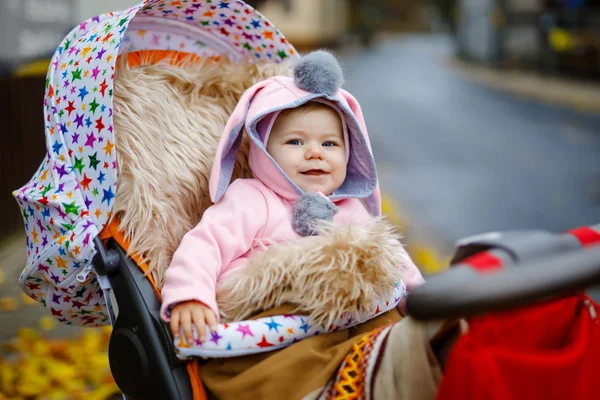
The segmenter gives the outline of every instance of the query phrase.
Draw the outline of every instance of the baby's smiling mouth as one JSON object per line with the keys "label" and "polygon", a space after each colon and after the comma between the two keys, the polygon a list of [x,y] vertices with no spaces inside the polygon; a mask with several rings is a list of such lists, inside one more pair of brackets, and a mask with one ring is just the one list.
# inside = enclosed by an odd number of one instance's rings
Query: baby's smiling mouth
{"label": "baby's smiling mouth", "polygon": [[315,176],[319,176],[328,174],[329,173],[321,169],[313,169],[302,172],[300,173],[304,175]]}

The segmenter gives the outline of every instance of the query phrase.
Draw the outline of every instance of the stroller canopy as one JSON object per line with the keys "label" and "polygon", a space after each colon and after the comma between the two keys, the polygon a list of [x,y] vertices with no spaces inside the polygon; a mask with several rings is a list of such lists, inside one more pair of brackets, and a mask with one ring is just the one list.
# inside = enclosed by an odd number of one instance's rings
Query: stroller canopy
{"label": "stroller canopy", "polygon": [[[117,160],[113,122],[113,82],[117,57],[121,54],[141,50],[175,50],[205,56],[226,55],[235,62],[245,59],[279,62],[298,55],[281,33],[257,11],[242,1],[181,0],[175,1],[147,0],[127,10],[105,14],[86,21],[75,27],[61,43],[54,54],[47,74],[44,104],[45,131],[47,155],[31,180],[14,194],[22,210],[27,236],[27,265],[20,278],[20,285],[26,293],[52,308],[52,312],[62,321],[88,325],[107,323],[102,299],[94,301],[94,297],[101,296],[95,278],[80,273],[90,270],[95,251],[93,240],[109,220],[117,189]],[[86,310],[82,303],[92,306],[87,313],[61,312],[70,309]],[[75,293],[79,293],[77,306],[73,305]]]}

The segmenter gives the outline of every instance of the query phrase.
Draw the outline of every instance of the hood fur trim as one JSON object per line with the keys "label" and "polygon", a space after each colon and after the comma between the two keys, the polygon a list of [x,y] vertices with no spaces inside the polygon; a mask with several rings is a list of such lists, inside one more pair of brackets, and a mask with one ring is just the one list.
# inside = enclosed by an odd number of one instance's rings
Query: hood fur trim
{"label": "hood fur trim", "polygon": [[251,258],[245,267],[235,271],[223,278],[217,287],[217,300],[223,322],[245,320],[259,312],[288,303],[295,305],[297,312],[308,315],[316,323],[328,326],[343,315],[356,314],[357,310],[374,310],[376,302],[384,302],[392,297],[395,283],[400,283],[402,276],[402,267],[409,264],[408,256],[400,249],[399,237],[394,227],[382,218],[375,218],[364,222],[344,225],[322,221],[317,228],[319,236],[304,237],[292,243],[273,244],[265,251]]}

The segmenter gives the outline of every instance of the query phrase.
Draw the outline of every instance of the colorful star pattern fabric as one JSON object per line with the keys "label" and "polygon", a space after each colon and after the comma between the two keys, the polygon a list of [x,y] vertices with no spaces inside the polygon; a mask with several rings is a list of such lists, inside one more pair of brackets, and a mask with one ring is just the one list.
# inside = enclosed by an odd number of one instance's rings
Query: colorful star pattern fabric
{"label": "colorful star pattern fabric", "polygon": [[[139,12],[125,36],[125,48],[129,51],[148,49],[175,50],[204,54],[225,53],[238,60],[249,55],[252,59],[279,62],[285,59],[297,57],[297,53],[284,36],[263,16],[243,1],[207,0],[203,1],[158,1],[150,2]],[[156,19],[174,22],[166,32],[153,26]]]}
{"label": "colorful star pattern fabric", "polygon": [[[23,215],[27,237],[27,264],[20,277],[20,285],[24,292],[46,306],[58,320],[70,324],[96,326],[109,324],[103,295],[91,266],[95,250],[93,241],[109,220],[117,191],[117,160],[113,119],[113,84],[116,61],[119,54],[136,49],[170,48],[170,42],[176,39],[178,48],[201,55],[231,53],[238,59],[242,57],[278,61],[297,55],[294,49],[264,17],[241,1],[181,0],[177,1],[147,0],[127,10],[101,15],[79,24],[62,41],[54,54],[47,74],[44,107],[46,144],[47,155],[29,183],[14,193]],[[128,47],[120,46],[127,37]]]}
{"label": "colorful star pattern fabric", "polygon": [[294,315],[283,315],[238,322],[219,324],[215,332],[206,331],[206,340],[201,343],[197,340],[197,334],[194,329],[194,344],[188,344],[182,339],[183,335],[174,341],[179,358],[185,359],[190,357],[219,358],[234,357],[265,352],[283,348],[303,339],[324,333],[337,331],[346,329],[376,317],[394,308],[406,294],[405,287],[402,283],[395,289],[393,299],[373,306],[373,310],[358,312],[353,315],[344,315],[337,321],[329,327],[324,327],[314,323],[304,316]]}

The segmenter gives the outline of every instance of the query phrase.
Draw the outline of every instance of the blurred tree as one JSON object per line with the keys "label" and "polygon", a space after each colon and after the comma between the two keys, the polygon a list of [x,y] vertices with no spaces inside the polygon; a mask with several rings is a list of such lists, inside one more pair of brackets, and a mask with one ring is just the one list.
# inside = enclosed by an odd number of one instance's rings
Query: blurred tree
{"label": "blurred tree", "polygon": [[366,47],[370,46],[377,31],[381,29],[382,17],[382,7],[381,0],[352,0],[350,3],[350,23],[352,28],[352,32],[358,36],[362,45]]}
{"label": "blurred tree", "polygon": [[458,0],[433,0],[433,4],[438,11],[439,15],[443,22],[449,29],[452,34],[456,34],[456,23],[457,25],[456,16],[456,9]]}

